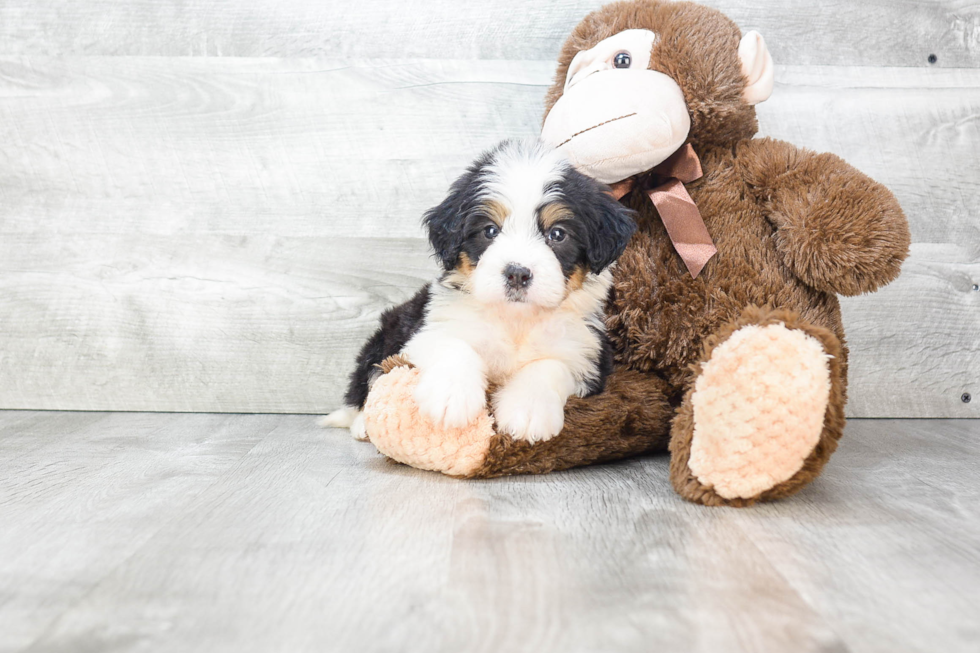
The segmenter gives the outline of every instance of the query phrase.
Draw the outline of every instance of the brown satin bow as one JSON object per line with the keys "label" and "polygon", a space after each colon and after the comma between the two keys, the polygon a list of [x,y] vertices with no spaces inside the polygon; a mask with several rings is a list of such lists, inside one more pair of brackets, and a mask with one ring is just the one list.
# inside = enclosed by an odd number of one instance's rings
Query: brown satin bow
{"label": "brown satin bow", "polygon": [[[692,278],[696,278],[708,261],[717,251],[696,205],[683,185],[699,179],[703,175],[699,160],[691,145],[687,144],[653,169],[654,175],[668,180],[647,192],[658,211],[672,243],[688,269]],[[614,198],[619,199],[633,188],[635,179],[631,178],[611,185]]]}

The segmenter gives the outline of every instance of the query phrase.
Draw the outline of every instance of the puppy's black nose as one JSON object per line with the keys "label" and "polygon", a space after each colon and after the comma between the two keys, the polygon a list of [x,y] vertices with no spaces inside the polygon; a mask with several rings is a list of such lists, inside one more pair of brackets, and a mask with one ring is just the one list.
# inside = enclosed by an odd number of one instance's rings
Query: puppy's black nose
{"label": "puppy's black nose", "polygon": [[530,284],[533,277],[532,273],[528,268],[515,264],[511,263],[504,268],[503,272],[508,288],[516,290],[527,288]]}

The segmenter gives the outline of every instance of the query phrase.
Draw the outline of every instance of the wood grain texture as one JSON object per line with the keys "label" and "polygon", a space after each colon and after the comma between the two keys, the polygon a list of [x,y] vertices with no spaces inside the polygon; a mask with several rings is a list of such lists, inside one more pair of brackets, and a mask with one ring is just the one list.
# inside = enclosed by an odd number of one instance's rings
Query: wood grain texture
{"label": "wood grain texture", "polygon": [[[288,238],[202,235],[143,238],[125,235],[81,239],[77,242],[52,242],[34,235],[5,237],[10,252],[0,263],[0,296],[7,307],[0,339],[0,405],[11,408],[260,412],[325,412],[339,405],[357,350],[375,327],[381,310],[405,299],[437,273],[423,240]],[[975,392],[980,359],[975,333],[980,332],[980,295],[967,283],[980,275],[980,264],[955,245],[916,245],[901,279],[875,296],[844,301],[845,317],[852,351],[850,416],[977,416],[978,402],[962,403],[962,392]]]}
{"label": "wood grain texture", "polygon": [[[807,598],[811,608],[825,616],[850,650],[896,651],[975,650],[980,644],[980,621],[973,606],[980,581],[980,488],[969,479],[977,479],[980,424],[977,420],[910,421],[864,420],[850,422],[839,451],[821,478],[797,506],[766,506],[757,514],[737,514],[738,522],[748,537],[791,587]],[[960,643],[946,642],[949,632],[956,632]],[[850,567],[858,559],[874,562]],[[825,551],[817,561],[812,555],[817,550]],[[866,519],[872,511],[879,517]],[[872,597],[892,597],[884,601]]]}
{"label": "wood grain texture", "polygon": [[188,233],[419,237],[421,212],[440,201],[449,184],[478,153],[505,137],[536,136],[544,91],[543,64],[417,60],[350,62],[313,60],[124,58],[69,58],[0,60],[0,139],[7,145],[0,152],[0,232],[74,232],[163,234]]}
{"label": "wood grain texture", "polygon": [[[440,201],[449,184],[479,151],[503,139],[537,135],[543,95],[553,68],[549,62],[380,60],[354,65],[314,60],[99,58],[0,60],[0,140],[8,145],[0,152],[0,233],[198,233],[418,237],[421,212]],[[775,96],[759,107],[761,133],[821,151],[833,151],[894,190],[909,216],[916,241],[980,244],[980,227],[974,218],[980,203],[977,109],[980,105],[980,70],[928,70],[780,66]]]}
{"label": "wood grain texture", "polygon": [[664,456],[539,476],[464,482],[388,463],[370,447],[337,430],[321,431],[308,416],[255,416],[35,413],[0,414],[0,467],[9,471],[0,484],[0,651],[323,651],[721,651],[973,652],[980,638],[975,606],[980,599],[980,421],[851,421],[834,462],[810,488],[785,502],[743,510],[709,509],[685,503],[671,491]]}
{"label": "wood grain texture", "polygon": [[172,415],[70,413],[29,413],[19,420],[0,426],[0,524],[0,650],[13,651],[25,648],[54,623],[59,614],[85,597],[102,579],[145,545],[167,521],[179,515],[184,506],[283,421],[276,416]]}
{"label": "wood grain texture", "polygon": [[[384,307],[405,297],[436,273],[420,240],[419,219],[477,151],[503,137],[535,134],[551,62],[413,60],[338,62],[320,60],[33,57],[0,61],[0,207],[0,299],[5,309],[0,337],[0,407],[29,408],[322,412],[337,405],[355,351]],[[977,108],[980,104],[980,71],[782,66],[774,98],[759,107],[762,133],[840,155],[893,189],[910,217],[915,243],[904,277],[881,294],[844,301],[845,319],[853,354],[849,413],[855,416],[980,416],[980,402],[962,403],[964,391],[980,397],[980,294],[971,289],[980,279],[980,200]],[[356,317],[336,307],[357,304]]]}
{"label": "wood grain texture", "polygon": [[[973,289],[980,279],[980,258],[972,242],[960,244],[913,244],[911,257],[905,263],[901,277],[891,285],[869,297],[845,298],[841,301],[846,332],[851,354],[847,415],[853,417],[979,417],[980,411],[977,390],[980,386],[980,292]],[[966,404],[962,399],[965,392],[974,399]]]}
{"label": "wood grain texture", "polygon": [[105,235],[52,239],[30,235],[5,237],[6,254],[0,261],[0,296],[5,307],[0,342],[0,406],[9,407],[103,409],[251,412],[317,412],[339,404],[354,357],[384,308],[404,300],[435,275],[435,267],[422,240],[232,236],[157,236]]}
{"label": "wood grain texture", "polygon": [[[143,0],[121,3],[110,0],[8,0],[0,6],[0,50],[2,54],[292,57],[321,56],[335,58],[393,57],[515,59],[553,60],[568,33],[585,14],[605,3],[601,0],[460,2],[421,0],[393,4],[388,0],[367,0],[356,3],[323,2],[318,0],[259,0],[243,3],[226,0],[193,0],[178,3]],[[819,3],[802,0],[765,1],[711,0],[704,3],[724,11],[743,28],[762,31],[778,64],[926,66],[929,54],[937,55],[937,66],[976,66],[980,61],[980,9],[970,0],[829,0]]]}

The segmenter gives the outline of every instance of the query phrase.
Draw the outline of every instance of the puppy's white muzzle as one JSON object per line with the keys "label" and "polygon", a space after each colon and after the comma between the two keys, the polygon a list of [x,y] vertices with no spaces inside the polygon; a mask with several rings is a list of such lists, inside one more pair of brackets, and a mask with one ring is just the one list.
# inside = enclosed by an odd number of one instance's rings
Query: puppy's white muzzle
{"label": "puppy's white muzzle", "polygon": [[554,253],[539,233],[506,233],[506,229],[482,255],[473,274],[473,294],[482,303],[511,302],[526,303],[548,308],[558,306],[565,295],[565,279],[561,266]]}

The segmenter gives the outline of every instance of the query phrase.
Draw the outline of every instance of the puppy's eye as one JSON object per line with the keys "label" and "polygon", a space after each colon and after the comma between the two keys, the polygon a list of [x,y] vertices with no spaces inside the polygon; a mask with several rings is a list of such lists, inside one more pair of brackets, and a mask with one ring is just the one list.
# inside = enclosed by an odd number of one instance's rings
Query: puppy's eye
{"label": "puppy's eye", "polygon": [[499,233],[499,228],[495,225],[490,225],[485,228],[483,233],[487,239],[491,240],[495,238]]}
{"label": "puppy's eye", "polygon": [[563,241],[566,237],[566,233],[564,229],[557,227],[555,227],[548,232],[548,240],[553,243],[558,243]]}
{"label": "puppy's eye", "polygon": [[626,69],[630,67],[631,63],[631,55],[627,52],[623,51],[615,55],[613,62],[615,68],[622,69]]}

